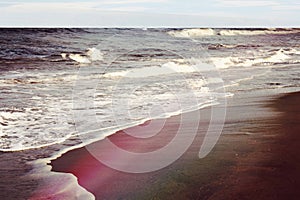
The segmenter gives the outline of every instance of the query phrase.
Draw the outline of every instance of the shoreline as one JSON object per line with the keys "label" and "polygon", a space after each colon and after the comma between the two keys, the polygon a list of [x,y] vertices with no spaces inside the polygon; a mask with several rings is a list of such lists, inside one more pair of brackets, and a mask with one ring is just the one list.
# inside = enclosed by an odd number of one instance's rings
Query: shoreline
{"label": "shoreline", "polygon": [[[230,199],[234,198],[247,199],[283,199],[281,198],[274,198],[277,191],[271,188],[273,182],[263,181],[264,185],[258,186],[256,182],[268,174],[277,173],[278,178],[281,174],[276,171],[282,163],[278,151],[271,151],[282,145],[278,141],[282,136],[280,127],[283,120],[288,118],[292,120],[286,110],[291,102],[300,99],[300,93],[291,93],[281,97],[275,96],[271,97],[271,101],[264,99],[253,100],[239,99],[233,99],[234,103],[229,104],[228,115],[223,134],[212,152],[205,159],[198,159],[197,154],[203,138],[203,134],[197,137],[187,152],[179,159],[171,165],[159,171],[143,174],[128,174],[111,169],[100,163],[83,147],[66,153],[51,162],[53,172],[73,173],[78,179],[79,184],[88,191],[93,193],[96,199],[134,198],[145,199],[157,198],[162,199],[173,197],[179,197],[185,199]],[[145,152],[159,148],[170,140],[171,132],[175,130],[180,115],[167,119],[167,127],[165,131],[170,134],[161,141],[152,140],[150,146],[138,145],[137,141],[128,139],[122,131],[110,136],[111,140],[121,147],[132,151]],[[207,131],[207,120],[209,116],[209,107],[200,111],[205,120],[200,122],[199,132]],[[268,185],[271,189],[264,189],[265,195],[257,196],[254,191],[260,190]],[[95,149],[101,147],[101,140],[92,144]],[[293,104],[292,108],[297,111],[299,105]],[[257,112],[264,115],[258,118],[254,116]],[[250,113],[245,116],[247,109]],[[299,197],[297,191],[294,195]],[[278,157],[279,163],[274,156]],[[282,101],[287,101],[283,105]]]}

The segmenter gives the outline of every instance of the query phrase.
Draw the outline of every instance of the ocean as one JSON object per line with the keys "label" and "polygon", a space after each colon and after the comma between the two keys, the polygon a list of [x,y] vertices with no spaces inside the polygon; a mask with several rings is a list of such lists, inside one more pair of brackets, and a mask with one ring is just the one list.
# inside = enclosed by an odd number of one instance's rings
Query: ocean
{"label": "ocean", "polygon": [[[262,95],[287,93],[300,90],[300,29],[178,29],[150,28],[146,29],[116,28],[83,29],[65,28],[25,29],[2,29],[0,31],[0,138],[0,149],[2,157],[5,153],[22,152],[17,159],[22,163],[30,164],[34,168],[30,173],[33,177],[51,171],[46,163],[66,152],[104,138],[121,130],[141,124],[153,119],[163,119],[172,116],[223,103],[225,98],[231,98],[237,93]],[[67,179],[71,182],[77,181],[69,175]]]}

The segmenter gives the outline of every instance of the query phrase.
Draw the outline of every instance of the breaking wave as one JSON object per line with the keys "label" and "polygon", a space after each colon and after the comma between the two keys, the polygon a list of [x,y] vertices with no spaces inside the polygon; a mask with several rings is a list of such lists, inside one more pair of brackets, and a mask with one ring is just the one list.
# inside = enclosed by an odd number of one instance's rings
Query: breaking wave
{"label": "breaking wave", "polygon": [[115,72],[107,73],[103,76],[108,77],[125,77],[125,76],[129,78],[139,78],[155,76],[166,75],[176,73],[191,73],[199,71],[201,67],[205,68],[206,64],[202,63],[202,65],[199,64],[201,63],[194,63],[194,65],[190,65],[182,63],[168,62],[160,66],[156,66],[139,68]]}
{"label": "breaking wave", "polygon": [[64,59],[68,59],[68,58],[82,64],[89,64],[95,61],[102,61],[103,59],[103,53],[99,50],[96,48],[88,48],[86,53],[84,54],[86,55],[77,54],[69,53],[71,54],[63,53],[62,52],[61,57]]}
{"label": "breaking wave", "polygon": [[269,29],[267,30],[222,30],[217,34],[224,36],[228,36],[245,35],[261,35],[272,34],[277,35],[288,34],[299,33],[300,31],[300,30],[294,29],[287,29],[281,30],[273,29]]}
{"label": "breaking wave", "polygon": [[283,63],[296,63],[300,61],[292,60],[288,60],[290,59],[292,54],[299,54],[299,51],[292,49],[288,50],[280,49],[273,54],[268,56],[256,57],[214,57],[210,59],[211,63],[213,63],[217,68],[222,69],[228,68],[231,67],[248,67],[260,65],[269,65]]}
{"label": "breaking wave", "polygon": [[177,30],[169,31],[168,34],[175,37],[180,37],[184,38],[197,37],[208,36],[212,36],[216,34],[216,32],[212,29],[184,29],[182,30]]}
{"label": "breaking wave", "polygon": [[174,37],[183,38],[191,38],[196,37],[213,36],[217,35],[224,36],[235,36],[242,35],[246,36],[257,35],[276,35],[293,34],[300,33],[300,29],[213,29],[193,28],[195,29],[190,29],[174,30],[167,32],[170,35]]}

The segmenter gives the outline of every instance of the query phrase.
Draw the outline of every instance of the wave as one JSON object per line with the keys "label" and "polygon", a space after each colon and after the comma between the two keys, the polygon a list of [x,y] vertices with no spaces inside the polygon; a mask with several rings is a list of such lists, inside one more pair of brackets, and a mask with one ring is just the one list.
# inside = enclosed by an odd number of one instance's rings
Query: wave
{"label": "wave", "polygon": [[[38,96],[26,95],[27,97],[32,96],[29,100],[33,105],[22,105],[22,109],[6,107],[2,108],[0,114],[0,136],[1,134],[0,147],[0,151],[18,151],[27,149],[38,148],[62,142],[73,135],[75,131],[73,127],[72,115],[64,109],[70,109],[72,105],[72,101],[59,100],[52,98]],[[14,94],[16,92],[10,91]]]}
{"label": "wave", "polygon": [[212,36],[216,34],[216,32],[212,29],[185,29],[181,30],[175,30],[167,32],[170,35],[174,37],[184,38],[197,37],[208,36]]}
{"label": "wave", "polygon": [[[48,98],[48,96],[37,96],[37,94],[32,94],[30,101],[32,101],[33,105],[24,106],[24,109],[14,109],[8,108],[0,110],[0,130],[1,136],[0,151],[16,151],[33,148],[37,148],[63,142],[77,134],[75,129],[71,110],[73,107],[72,101],[68,99],[58,101],[57,98]],[[205,103],[209,104],[213,103],[209,98],[211,94],[209,90],[207,81],[193,72],[201,71],[210,66],[199,62],[197,59],[191,60],[179,59],[167,62],[159,66],[142,67],[103,74],[93,74],[84,78],[91,79],[122,77],[129,78],[141,78],[154,77],[155,82],[159,79],[170,83],[169,88],[175,87],[185,102],[189,102],[189,97],[181,87],[183,82],[195,91],[196,96],[199,97],[199,105],[187,105],[181,110],[174,109],[168,105],[176,105],[176,101],[169,96],[166,89],[158,84],[146,87],[147,91],[137,91],[130,96],[130,100],[133,106],[131,111],[138,116],[131,121],[124,121],[121,128],[144,121],[148,116],[144,115],[146,110],[150,110],[151,104],[142,104],[149,99],[155,99],[166,108],[165,113],[158,113],[166,117],[183,112],[183,111],[198,108]],[[248,67],[256,65],[271,65],[271,64],[292,62],[292,55],[300,53],[297,49],[287,48],[267,52],[266,56],[254,57],[217,57],[211,58],[211,63],[214,63],[217,68],[225,68],[237,66]],[[111,112],[104,103],[111,101],[109,94],[99,95],[95,93],[95,105],[96,113],[101,113],[101,116],[97,116],[103,126],[102,128],[110,129],[109,134],[115,133],[120,127],[116,127],[114,123],[111,119]],[[15,85],[18,83],[37,83],[50,84],[54,82],[59,84],[76,80],[78,77],[73,74],[66,76],[66,74],[61,74],[52,78],[46,75],[36,74],[36,78],[24,79],[9,79],[3,80],[5,84],[10,84]],[[98,60],[99,51],[95,50],[86,52],[85,56],[92,60]],[[120,88],[120,94],[131,89],[135,81],[130,80]],[[177,73],[182,74],[186,77],[191,77],[184,80],[174,80],[172,75]],[[102,86],[106,89],[111,87],[109,79],[106,85]],[[119,113],[123,119],[127,120],[124,113]],[[126,95],[121,98],[127,98]]]}
{"label": "wave", "polygon": [[62,52],[61,57],[64,59],[68,59],[68,58],[82,64],[89,64],[96,61],[102,61],[103,59],[103,53],[99,50],[96,48],[88,48],[86,53],[84,54],[86,55],[77,54],[69,53],[71,54],[63,53]]}
{"label": "wave", "polygon": [[163,64],[159,66],[146,67],[127,70],[115,72],[107,73],[103,76],[106,77],[112,77],[110,78],[117,77],[138,78],[142,78],[154,76],[169,75],[176,73],[191,73],[201,71],[211,70],[213,66],[207,65],[209,64],[204,63],[197,59],[178,59],[177,62],[168,62]]}
{"label": "wave", "polygon": [[195,37],[212,36],[217,35],[224,36],[236,36],[241,35],[245,36],[258,35],[278,35],[291,34],[300,33],[300,29],[264,29],[260,30],[250,29],[211,29],[195,28],[193,29],[188,29],[176,30],[168,31],[167,33],[172,36],[174,37],[185,38],[191,38]]}
{"label": "wave", "polygon": [[0,136],[3,136],[4,135],[2,127],[5,126],[9,126],[8,121],[17,121],[19,117],[20,118],[24,117],[25,114],[20,110],[15,110],[17,111],[10,110],[12,111],[1,111],[0,114],[0,125],[1,129],[0,132]]}
{"label": "wave", "polygon": [[212,44],[208,46],[208,49],[211,50],[227,49],[233,49],[238,48],[240,49],[255,48],[261,47],[261,45],[247,44],[230,45],[228,45],[230,44]]}
{"label": "wave", "polygon": [[270,34],[276,35],[291,34],[295,33],[299,33],[300,31],[300,30],[294,29],[283,29],[285,30],[279,29],[281,30],[275,29],[268,29],[266,30],[222,30],[217,34],[224,36],[228,36],[245,35],[249,35],[247,36],[256,35],[272,35]]}
{"label": "wave", "polygon": [[[249,67],[259,65],[269,65],[283,63],[289,63],[289,61],[288,61],[291,57],[290,55],[295,53],[299,53],[298,51],[294,50],[288,50],[280,49],[273,54],[265,57],[258,57],[260,58],[254,57],[243,58],[241,57],[214,57],[210,59],[210,62],[214,64],[217,68],[222,69],[238,66],[241,67]],[[295,63],[296,61],[291,59],[290,63]]]}
{"label": "wave", "polygon": [[[206,83],[200,79],[199,83],[189,83],[191,87],[198,87],[199,90],[194,92],[204,101],[198,104],[186,106],[182,105],[182,108],[166,107],[169,104],[173,105],[173,101],[170,101],[169,95],[159,94],[152,97],[155,99],[160,98],[159,100],[165,103],[164,107],[165,111],[154,116],[148,117],[126,122],[119,121],[120,124],[116,126],[109,126],[98,129],[88,128],[86,132],[76,133],[72,131],[71,133],[67,134],[73,127],[63,130],[59,128],[52,127],[50,128],[43,123],[38,125],[34,125],[34,131],[30,128],[29,133],[26,127],[31,127],[30,120],[27,124],[25,121],[33,117],[25,113],[15,114],[1,113],[0,124],[0,136],[2,140],[0,143],[0,151],[5,152],[13,152],[46,147],[58,144],[63,144],[68,140],[80,136],[81,143],[71,147],[67,151],[84,146],[103,139],[119,131],[143,124],[149,120],[164,119],[184,113],[219,104],[212,96],[217,96],[217,93],[211,93],[208,87],[202,87]],[[187,100],[184,102],[189,102],[190,95],[183,94],[182,98]],[[145,110],[142,105],[139,106],[140,112]],[[226,97],[232,96],[233,94],[227,92]],[[69,115],[68,119],[73,120],[73,118]],[[59,127],[66,125],[62,122]],[[50,122],[50,124],[57,124],[54,122]],[[59,131],[59,133],[54,133],[54,131]],[[51,118],[48,115],[44,117]],[[65,152],[66,148],[61,150]],[[7,129],[2,132],[3,128]],[[22,135],[27,132],[29,134]],[[55,155],[61,155],[60,153]]]}
{"label": "wave", "polygon": [[283,49],[284,52],[290,55],[300,55],[300,51],[293,48],[289,48],[287,49]]}
{"label": "wave", "polygon": [[139,68],[128,70],[121,71],[117,72],[107,73],[103,76],[106,77],[125,77],[125,76],[129,78],[141,78],[155,76],[166,75],[176,73],[192,73],[198,71],[198,67],[195,65],[190,65],[179,63],[172,62],[168,62],[160,66],[156,66]]}
{"label": "wave", "polygon": [[[111,78],[123,76],[131,78],[140,78],[145,79],[145,82],[140,82],[148,85],[129,94],[125,93],[135,87],[136,81],[129,81],[121,85],[118,89],[118,93],[112,95],[109,89],[115,82],[108,81],[104,80],[103,87],[108,91],[103,96],[103,91],[99,91],[91,94],[95,99],[95,103],[94,107],[97,118],[101,123],[100,127],[96,124],[91,124],[88,122],[82,123],[82,126],[89,126],[89,128],[80,127],[84,130],[94,130],[101,133],[95,135],[83,132],[77,133],[73,118],[73,109],[87,109],[85,108],[74,108],[73,100],[65,96],[61,99],[53,98],[47,95],[29,94],[25,97],[31,102],[27,105],[22,105],[22,109],[6,107],[0,110],[0,128],[1,132],[0,151],[10,152],[11,151],[18,151],[49,146],[55,144],[63,143],[73,137],[79,134],[88,139],[97,138],[113,134],[117,131],[143,123],[148,120],[159,118],[165,118],[188,111],[197,109],[215,104],[216,99],[212,98],[214,94],[207,86],[212,83],[218,85],[222,83],[220,79],[207,80],[201,76],[194,73],[207,65],[198,65],[198,60],[190,61],[191,64],[185,60],[177,60],[173,62],[168,62],[160,66],[146,67],[104,74],[92,74],[84,78],[88,79]],[[117,109],[120,120],[115,121],[112,110],[114,108],[111,102],[116,94],[120,94],[122,100],[128,99],[132,106],[128,108],[131,113],[132,117],[128,118],[126,109]],[[60,85],[70,80],[74,80],[76,76],[72,75],[61,80],[60,77],[46,79],[38,73],[36,81],[34,77],[28,82],[38,82],[38,77],[43,80],[39,83],[46,84],[53,84],[54,82]],[[161,105],[164,109],[155,113],[149,118],[149,111],[155,105]],[[175,90],[183,101],[182,105],[178,106],[178,96],[174,95],[169,89]],[[5,84],[12,85],[16,85],[15,79],[6,79]],[[187,74],[183,78],[178,77],[168,76],[174,73]],[[193,92],[198,102],[196,103],[191,100],[190,92]],[[86,95],[86,90],[77,91],[79,96]],[[8,91],[6,92],[15,93],[16,91]],[[22,83],[29,83],[24,80]],[[88,83],[86,87],[91,87]],[[190,88],[190,91],[185,88]]]}

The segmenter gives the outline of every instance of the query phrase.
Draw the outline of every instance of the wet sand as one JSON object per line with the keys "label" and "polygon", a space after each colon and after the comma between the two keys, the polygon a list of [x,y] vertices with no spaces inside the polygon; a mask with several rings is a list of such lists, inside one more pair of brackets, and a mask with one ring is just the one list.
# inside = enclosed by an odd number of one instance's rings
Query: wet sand
{"label": "wet sand", "polygon": [[210,199],[296,199],[300,199],[300,144],[300,97],[300,93],[292,93],[281,97],[272,102],[269,106],[276,111],[281,112],[278,117],[266,123],[266,127],[257,127],[258,133],[262,134],[266,138],[259,137],[254,140],[249,141],[255,148],[252,152],[239,159],[232,173],[223,183],[224,188],[211,196]]}
{"label": "wet sand", "polygon": [[[198,153],[208,126],[210,115],[210,108],[201,110],[201,118],[198,134],[193,143],[183,156],[171,165],[158,171],[140,174],[130,174],[117,171],[105,166],[92,156],[86,147],[70,151],[52,162],[53,171],[72,173],[78,178],[79,184],[95,195],[97,199],[299,199],[300,195],[299,154],[300,137],[299,112],[300,93],[294,93],[272,100],[265,98],[245,98],[241,95],[237,95],[229,101],[227,118],[222,135],[212,152],[206,158],[198,159]],[[148,139],[135,139],[121,131],[108,138],[123,149],[135,152],[147,152],[162,147],[170,141],[178,129],[181,120],[180,115],[168,119],[158,136]],[[92,143],[88,148],[107,155],[111,153],[109,149],[105,148],[103,141]],[[195,123],[194,113],[183,114],[189,117],[191,125]]]}

